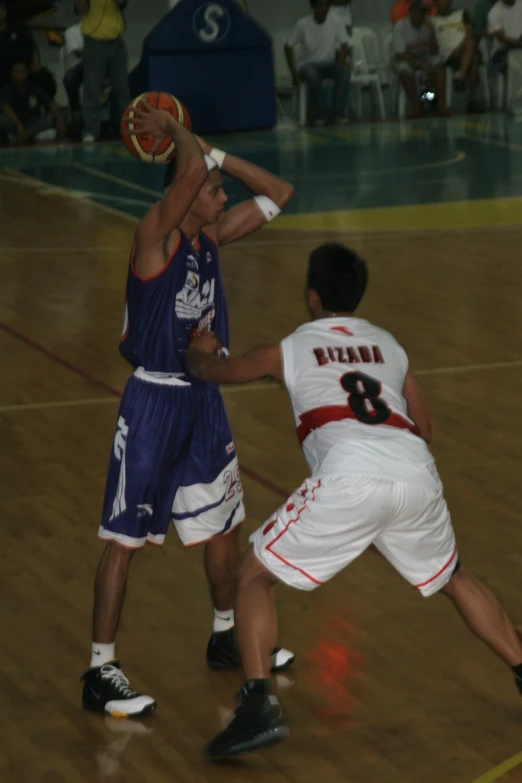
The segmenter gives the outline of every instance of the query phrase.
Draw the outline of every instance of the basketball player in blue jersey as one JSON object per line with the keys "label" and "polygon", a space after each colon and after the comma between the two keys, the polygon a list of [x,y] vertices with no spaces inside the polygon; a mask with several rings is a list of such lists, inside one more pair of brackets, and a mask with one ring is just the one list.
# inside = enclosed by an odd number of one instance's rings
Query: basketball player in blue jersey
{"label": "basketball player in blue jersey", "polygon": [[[240,668],[241,662],[234,632],[234,592],[236,567],[239,557],[239,526],[244,518],[243,493],[233,439],[218,386],[200,381],[188,373],[184,356],[194,332],[215,331],[225,351],[228,347],[227,313],[218,259],[220,246],[243,238],[277,215],[290,200],[294,189],[290,184],[248,162],[211,148],[174,120],[170,114],[143,104],[136,112],[137,135],[151,135],[157,147],[167,137],[173,137],[177,150],[176,162],[168,167],[164,198],[150,208],[137,229],[128,274],[124,328],[119,350],[135,370],[124,389],[110,461],[99,536],[107,542],[98,567],[95,583],[92,654],[90,668],[84,675],[83,706],[119,716],[144,716],[156,708],[154,698],[133,692],[115,657],[115,638],[122,609],[131,558],[147,542],[162,545],[171,519],[184,546],[204,543],[204,561],[214,606],[214,628],[207,650],[207,663],[214,668]],[[256,196],[225,212],[226,196],[220,169],[240,180]],[[293,662],[293,653],[275,648],[272,657],[273,670],[284,668]]]}

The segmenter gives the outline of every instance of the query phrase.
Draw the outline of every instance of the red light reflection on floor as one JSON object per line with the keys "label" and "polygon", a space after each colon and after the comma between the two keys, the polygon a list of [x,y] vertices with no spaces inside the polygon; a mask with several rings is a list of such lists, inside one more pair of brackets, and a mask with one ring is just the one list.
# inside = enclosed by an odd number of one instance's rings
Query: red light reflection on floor
{"label": "red light reflection on floor", "polygon": [[317,689],[322,703],[315,711],[318,717],[328,722],[341,722],[345,725],[353,723],[352,715],[355,704],[352,687],[364,664],[364,660],[356,651],[354,641],[357,631],[341,616],[335,616],[328,619],[319,629],[319,640],[306,657],[307,661],[310,665],[310,675],[312,683]]}

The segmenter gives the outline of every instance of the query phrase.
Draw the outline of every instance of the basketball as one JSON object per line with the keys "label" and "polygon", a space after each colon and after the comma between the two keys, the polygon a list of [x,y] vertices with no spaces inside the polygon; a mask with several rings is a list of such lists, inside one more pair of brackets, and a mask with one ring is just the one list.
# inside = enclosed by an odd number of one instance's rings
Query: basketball
{"label": "basketball", "polygon": [[169,161],[175,152],[175,145],[172,138],[166,138],[153,155],[150,150],[153,145],[152,137],[148,136],[141,137],[128,135],[127,131],[140,126],[126,122],[125,118],[133,119],[136,108],[142,101],[146,101],[155,109],[168,111],[176,120],[186,128],[191,129],[191,121],[189,113],[183,104],[176,98],[168,93],[160,92],[148,92],[140,95],[131,101],[125,110],[120,125],[120,130],[123,141],[127,149],[133,156],[150,163],[165,163]]}

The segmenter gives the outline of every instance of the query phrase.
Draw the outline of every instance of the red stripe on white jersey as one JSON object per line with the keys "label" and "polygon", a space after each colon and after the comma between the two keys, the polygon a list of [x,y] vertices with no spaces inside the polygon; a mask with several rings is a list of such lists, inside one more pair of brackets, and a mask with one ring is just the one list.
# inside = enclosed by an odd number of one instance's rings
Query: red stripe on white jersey
{"label": "red stripe on white jersey", "polygon": [[[301,444],[311,432],[329,423],[339,421],[350,419],[359,421],[350,406],[346,405],[333,405],[331,406],[325,406],[313,409],[299,416],[301,423],[297,428],[297,434]],[[392,413],[387,420],[378,424],[407,430],[415,435],[420,436],[418,428],[398,413]]]}

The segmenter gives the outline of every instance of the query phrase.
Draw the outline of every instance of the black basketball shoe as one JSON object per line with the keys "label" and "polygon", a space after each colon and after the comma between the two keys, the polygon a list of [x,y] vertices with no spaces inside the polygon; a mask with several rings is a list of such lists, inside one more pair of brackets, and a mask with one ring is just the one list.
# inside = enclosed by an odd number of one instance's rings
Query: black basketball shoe
{"label": "black basketball shoe", "polygon": [[119,661],[112,661],[99,667],[92,667],[82,675],[81,679],[84,683],[83,692],[83,705],[86,709],[104,712],[114,717],[142,717],[151,713],[156,707],[156,701],[150,696],[140,694],[131,690],[129,686],[129,681],[122,672]]}
{"label": "black basketball shoe", "polygon": [[[225,631],[212,633],[207,648],[207,663],[210,668],[217,669],[237,669],[241,668],[241,659],[234,628]],[[272,671],[281,671],[290,667],[295,659],[294,653],[286,649],[275,647],[271,656],[271,665]]]}
{"label": "black basketball shoe", "polygon": [[288,736],[289,730],[284,714],[276,697],[271,695],[252,693],[247,692],[246,687],[242,687],[239,693],[240,705],[236,710],[235,715],[228,727],[214,738],[206,748],[206,754],[209,759],[215,760],[247,753],[266,745],[270,745],[278,743]]}

